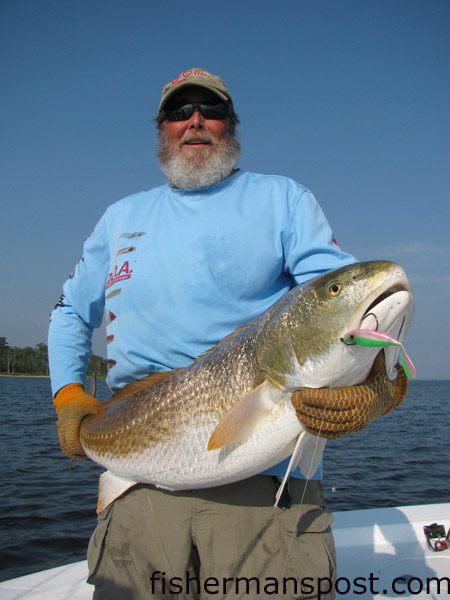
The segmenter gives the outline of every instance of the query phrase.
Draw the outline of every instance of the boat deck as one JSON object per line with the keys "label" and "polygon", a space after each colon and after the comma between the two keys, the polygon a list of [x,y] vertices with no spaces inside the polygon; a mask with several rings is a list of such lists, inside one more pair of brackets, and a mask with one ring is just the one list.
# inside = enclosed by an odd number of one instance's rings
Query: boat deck
{"label": "boat deck", "polygon": [[[338,597],[371,599],[408,598],[450,598],[450,549],[440,552],[433,552],[427,546],[422,526],[435,522],[444,524],[447,530],[450,526],[450,503],[336,512],[333,528],[335,537],[338,561],[338,578],[337,587]],[[93,588],[86,583],[87,570],[86,560],[43,571],[0,583],[0,599],[5,600],[31,599],[36,600],[86,600],[92,597]]]}

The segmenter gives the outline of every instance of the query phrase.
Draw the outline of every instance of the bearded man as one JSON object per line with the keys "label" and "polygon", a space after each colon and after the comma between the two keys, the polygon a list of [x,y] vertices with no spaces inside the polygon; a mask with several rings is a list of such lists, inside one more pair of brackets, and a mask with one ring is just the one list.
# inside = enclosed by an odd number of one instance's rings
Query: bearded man
{"label": "bearded man", "polygon": [[[220,78],[198,67],[184,72],[164,87],[156,119],[159,137],[158,160],[169,183],[128,197],[109,207],[84,245],[83,255],[52,314],[49,336],[50,365],[59,439],[63,452],[73,459],[85,456],[77,434],[82,418],[98,411],[99,401],[85,393],[83,387],[93,328],[98,327],[106,314],[109,370],[107,381],[113,391],[149,374],[186,366],[238,327],[255,319],[293,287],[332,269],[352,263],[355,259],[335,245],[330,227],[311,191],[287,177],[242,172],[237,168],[240,147],[235,130],[239,121],[230,93]],[[320,580],[327,581],[320,597],[334,598],[335,554],[330,526],[332,518],[324,503],[320,469],[307,483],[296,470],[279,508],[273,508],[275,494],[287,463],[244,481],[208,489],[172,492],[149,485],[136,485],[102,512],[88,549],[89,582],[95,584],[95,599],[198,597],[235,598],[274,597],[274,580],[278,582],[276,597],[318,597]],[[323,416],[323,435],[335,411],[324,402],[315,412]],[[342,434],[356,428],[351,420],[343,425]]]}

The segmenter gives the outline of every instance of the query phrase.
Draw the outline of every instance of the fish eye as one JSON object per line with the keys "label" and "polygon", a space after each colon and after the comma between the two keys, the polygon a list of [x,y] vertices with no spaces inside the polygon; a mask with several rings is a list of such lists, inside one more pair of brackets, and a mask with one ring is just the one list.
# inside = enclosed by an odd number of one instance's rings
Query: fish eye
{"label": "fish eye", "polygon": [[335,296],[339,295],[342,289],[342,284],[338,282],[334,282],[332,283],[331,283],[328,289],[328,292],[330,296],[335,297]]}

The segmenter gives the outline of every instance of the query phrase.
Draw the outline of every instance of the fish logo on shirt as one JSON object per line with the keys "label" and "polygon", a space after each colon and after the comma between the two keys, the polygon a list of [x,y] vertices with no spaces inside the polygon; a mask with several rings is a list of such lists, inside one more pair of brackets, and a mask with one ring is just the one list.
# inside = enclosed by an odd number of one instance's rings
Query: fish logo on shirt
{"label": "fish logo on shirt", "polygon": [[142,232],[123,233],[118,237],[121,238],[132,239],[141,237],[145,235],[145,232],[144,232],[140,231]]}
{"label": "fish logo on shirt", "polygon": [[133,246],[127,246],[129,247],[124,247],[119,249],[116,253],[116,257],[127,253],[133,252],[137,249]]}

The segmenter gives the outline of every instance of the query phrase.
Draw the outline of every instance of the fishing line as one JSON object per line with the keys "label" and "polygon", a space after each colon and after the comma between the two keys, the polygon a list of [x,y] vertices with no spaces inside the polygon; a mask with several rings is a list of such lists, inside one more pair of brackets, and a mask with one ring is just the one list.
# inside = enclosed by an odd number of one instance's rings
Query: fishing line
{"label": "fishing line", "polygon": [[147,498],[150,505],[150,511],[154,521],[154,527],[156,530],[159,539],[160,545],[162,549],[169,568],[168,572],[173,573],[171,574],[176,574],[171,562],[163,541],[158,524],[158,522],[151,498],[150,494],[152,490],[148,490],[147,494]]}
{"label": "fishing line", "polygon": [[[305,497],[308,485],[311,478],[311,469],[318,449],[320,435],[324,424],[323,420],[321,420],[308,471],[308,476],[305,480],[305,484],[303,492],[296,516],[295,521],[295,530],[292,531],[290,538],[282,575],[284,576],[286,572],[288,559],[292,546],[295,533],[296,534],[301,534],[302,532],[298,531],[298,521]],[[403,356],[406,358],[405,365],[400,361],[407,377],[414,377],[415,373],[415,368],[405,350],[402,343],[397,340],[393,345],[394,339],[386,334],[378,332],[378,336],[388,338],[388,344],[381,344],[379,339],[375,340],[376,344],[370,342],[370,346],[383,348],[386,345],[390,346],[394,345],[400,347],[403,351]],[[336,363],[332,373],[334,375],[336,371],[337,365]],[[370,383],[367,387],[375,386],[375,383]],[[376,331],[371,334],[376,336]],[[342,363],[343,357],[341,357],[340,362]],[[365,330],[359,330],[362,332]]]}
{"label": "fishing line", "polygon": [[[295,517],[294,522],[295,529],[292,530],[287,551],[283,569],[282,574],[282,581],[285,576],[286,572],[289,555],[292,548],[293,541],[295,534],[302,534],[298,530],[298,525],[300,513],[303,505],[309,483],[313,474],[311,473],[311,469],[315,459],[319,442],[319,438],[322,430],[323,425],[323,421],[321,419],[318,433],[316,437],[316,440],[310,463],[308,470],[308,476],[305,480],[305,485],[302,494],[299,506]],[[335,366],[332,373],[333,377],[337,369],[337,365]],[[341,360],[342,363],[342,357]]]}
{"label": "fishing line", "polygon": [[[295,530],[293,529],[291,533],[282,574],[282,578],[284,578],[286,572],[289,555],[292,548],[293,541],[294,537],[298,533],[298,523],[300,514],[304,501],[309,481],[311,481],[311,477],[305,479],[305,486],[304,486],[300,502],[294,521],[295,526]],[[322,426],[322,422],[319,429],[319,433],[317,437],[316,442],[308,471],[311,472],[311,469],[317,449],[319,438],[321,432]]]}

